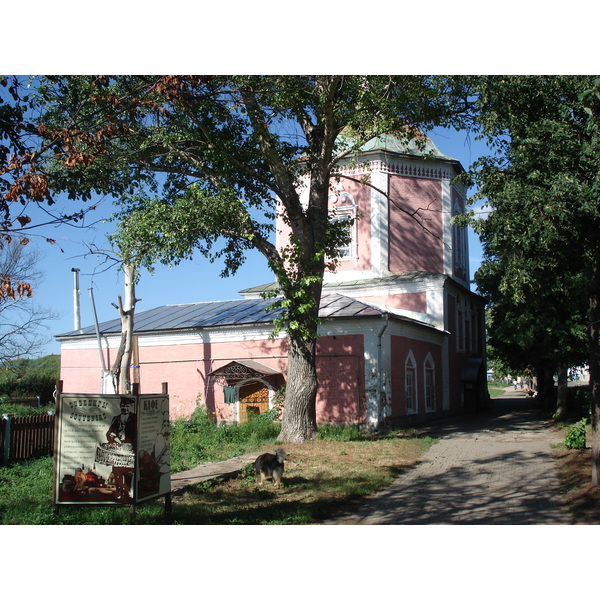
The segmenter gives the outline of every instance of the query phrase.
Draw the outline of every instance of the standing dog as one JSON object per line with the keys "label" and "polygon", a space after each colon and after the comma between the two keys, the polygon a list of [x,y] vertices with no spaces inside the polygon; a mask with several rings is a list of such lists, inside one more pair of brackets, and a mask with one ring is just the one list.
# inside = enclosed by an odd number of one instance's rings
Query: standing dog
{"label": "standing dog", "polygon": [[277,448],[276,454],[266,453],[259,456],[254,463],[256,475],[260,475],[260,484],[263,485],[267,478],[272,478],[276,488],[280,488],[282,477],[284,470],[284,463],[288,456],[282,448]]}

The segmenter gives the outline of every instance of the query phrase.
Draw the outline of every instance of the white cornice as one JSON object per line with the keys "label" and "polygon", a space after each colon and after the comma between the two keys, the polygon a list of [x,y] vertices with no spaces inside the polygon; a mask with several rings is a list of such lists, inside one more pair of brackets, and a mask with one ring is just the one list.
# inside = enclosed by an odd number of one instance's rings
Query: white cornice
{"label": "white cornice", "polygon": [[445,278],[442,274],[431,277],[404,279],[393,279],[389,281],[384,280],[366,280],[364,283],[353,277],[347,277],[355,283],[344,285],[340,280],[339,285],[335,285],[335,281],[327,280],[326,293],[338,293],[345,296],[353,298],[361,296],[376,296],[435,291],[439,291],[443,290]]}
{"label": "white cornice", "polygon": [[405,158],[395,158],[382,152],[374,155],[370,160],[358,163],[354,165],[350,164],[340,164],[337,168],[341,174],[358,176],[374,172],[382,172],[388,174],[439,180],[452,179],[456,176],[455,170],[448,164],[434,160],[413,159]]}

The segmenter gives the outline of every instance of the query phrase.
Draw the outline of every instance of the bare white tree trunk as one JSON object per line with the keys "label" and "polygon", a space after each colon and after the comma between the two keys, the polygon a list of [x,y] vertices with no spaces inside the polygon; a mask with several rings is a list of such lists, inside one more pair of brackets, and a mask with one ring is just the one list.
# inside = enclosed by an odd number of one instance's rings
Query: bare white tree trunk
{"label": "bare white tree trunk", "polygon": [[123,269],[125,276],[125,302],[123,303],[121,295],[118,296],[118,305],[112,304],[118,309],[121,321],[121,339],[119,349],[113,367],[113,373],[116,385],[115,386],[118,394],[124,394],[131,393],[131,379],[130,374],[133,345],[134,315],[135,305],[139,301],[135,296],[135,268],[133,264],[124,264]]}

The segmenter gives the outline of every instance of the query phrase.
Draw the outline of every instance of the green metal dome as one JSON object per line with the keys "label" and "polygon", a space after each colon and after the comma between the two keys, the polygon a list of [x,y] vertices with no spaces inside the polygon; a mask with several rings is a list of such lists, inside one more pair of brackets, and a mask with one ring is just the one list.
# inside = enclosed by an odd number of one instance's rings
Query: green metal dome
{"label": "green metal dome", "polygon": [[405,155],[417,156],[421,157],[425,156],[429,156],[451,161],[457,160],[443,154],[429,137],[423,135],[420,139],[412,139],[408,142],[403,138],[387,134],[373,138],[361,146],[360,152],[381,151],[385,151]]}

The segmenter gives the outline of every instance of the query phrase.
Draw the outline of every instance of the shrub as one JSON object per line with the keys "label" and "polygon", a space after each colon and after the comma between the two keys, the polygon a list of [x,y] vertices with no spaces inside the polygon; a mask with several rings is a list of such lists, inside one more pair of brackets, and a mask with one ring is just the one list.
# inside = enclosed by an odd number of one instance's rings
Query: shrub
{"label": "shrub", "polygon": [[581,385],[568,388],[568,410],[575,416],[582,416],[590,414],[591,404],[591,391],[589,385]]}
{"label": "shrub", "polygon": [[42,415],[46,415],[51,410],[55,410],[55,404],[46,404],[39,407],[34,407],[11,403],[10,399],[0,399],[0,414],[10,414],[19,417],[24,417]]}
{"label": "shrub", "polygon": [[360,432],[357,426],[350,426],[330,425],[326,424],[318,427],[317,439],[323,440],[344,441],[363,440],[365,436]]}
{"label": "shrub", "polygon": [[7,364],[0,373],[0,395],[8,399],[22,397],[39,396],[42,404],[54,403],[53,395],[56,383],[60,375],[60,355],[50,355],[37,359],[20,359]]}
{"label": "shrub", "polygon": [[586,446],[586,435],[587,419],[583,417],[580,421],[568,428],[565,437],[565,446],[570,449],[584,449]]}

